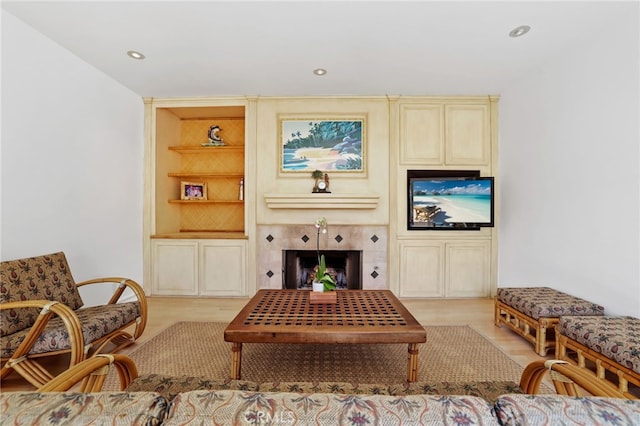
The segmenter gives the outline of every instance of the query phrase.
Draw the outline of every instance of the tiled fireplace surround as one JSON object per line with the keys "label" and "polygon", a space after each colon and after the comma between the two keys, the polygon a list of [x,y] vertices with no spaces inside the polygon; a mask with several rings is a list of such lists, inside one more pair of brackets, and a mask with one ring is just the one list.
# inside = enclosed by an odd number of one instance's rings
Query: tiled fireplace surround
{"label": "tiled fireplace surround", "polygon": [[[388,230],[386,226],[328,225],[326,234],[320,234],[320,250],[362,250],[362,289],[388,289],[387,258]],[[307,225],[257,225],[258,245],[257,259],[258,269],[258,289],[283,289],[283,250],[316,250],[316,239],[317,231],[313,224]]]}

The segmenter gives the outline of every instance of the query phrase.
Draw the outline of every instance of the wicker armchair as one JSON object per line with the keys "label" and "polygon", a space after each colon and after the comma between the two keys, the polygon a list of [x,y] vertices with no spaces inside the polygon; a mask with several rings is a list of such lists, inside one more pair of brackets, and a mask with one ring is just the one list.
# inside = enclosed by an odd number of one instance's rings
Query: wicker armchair
{"label": "wicker armchair", "polygon": [[[38,359],[65,353],[69,353],[69,367],[103,351],[116,352],[133,343],[145,330],[147,315],[147,304],[144,292],[140,285],[130,279],[118,277],[101,278],[75,283],[63,252],[35,257],[1,262],[0,269],[0,356],[2,363],[0,378],[6,377],[11,371],[15,371],[35,387],[40,388],[55,377]],[[83,285],[118,285],[108,302],[103,305],[84,307],[78,288]],[[131,290],[137,300],[131,302],[117,303],[127,288]],[[134,326],[133,335],[125,330]]]}

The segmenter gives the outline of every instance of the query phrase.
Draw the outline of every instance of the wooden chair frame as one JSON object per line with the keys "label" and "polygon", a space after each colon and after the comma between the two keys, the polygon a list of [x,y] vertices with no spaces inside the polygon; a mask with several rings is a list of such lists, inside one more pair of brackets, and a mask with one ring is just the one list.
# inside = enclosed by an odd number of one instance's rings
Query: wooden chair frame
{"label": "wooden chair frame", "polygon": [[541,356],[546,356],[549,349],[555,349],[556,343],[554,339],[554,334],[555,326],[559,321],[559,317],[542,317],[536,320],[495,298],[494,301],[494,324],[498,327],[504,324],[513,331],[521,336],[534,345],[535,352]]}
{"label": "wooden chair frame", "polygon": [[[126,331],[133,323],[127,324],[119,329],[107,334],[85,346],[81,323],[73,310],[62,303],[45,300],[27,300],[0,304],[0,310],[24,308],[41,308],[40,313],[25,338],[10,358],[1,358],[2,366],[0,373],[0,378],[5,378],[12,370],[23,377],[36,388],[41,387],[56,377],[35,359],[70,353],[69,368],[75,365],[91,356],[101,353],[110,343],[116,346],[110,352],[116,352],[133,343],[142,333],[146,326],[148,309],[145,293],[141,286],[131,279],[120,277],[104,277],[76,283],[78,287],[88,285],[108,283],[120,283],[106,304],[116,304],[126,289],[132,290],[140,305],[140,316],[136,319],[135,328],[133,335]],[[68,333],[71,344],[70,349],[60,350],[37,354],[29,354],[30,350],[37,341],[48,323],[55,315],[60,317]]]}
{"label": "wooden chair frame", "polygon": [[115,367],[118,373],[120,384],[120,391],[125,390],[138,375],[137,367],[131,358],[125,355],[115,354],[99,354],[73,366],[36,390],[39,392],[57,392],[68,391],[73,387],[80,383],[78,391],[84,393],[101,391],[105,380],[111,368]]}
{"label": "wooden chair frame", "polygon": [[[629,382],[640,387],[640,374],[630,369],[586,346],[556,331],[557,336],[556,357],[561,360],[568,362],[580,369],[600,382],[610,383],[615,386],[614,380],[607,379],[606,373],[609,372],[617,379],[617,387],[619,391],[628,396],[634,396],[629,391]],[[593,370],[587,366],[587,359],[593,363]]]}
{"label": "wooden chair frame", "polygon": [[[549,371],[557,394],[561,395],[577,397],[578,396],[596,396],[629,399],[639,399],[634,395],[622,392],[611,383],[596,379],[592,373],[562,360],[548,360],[546,361],[535,361],[531,363],[526,367],[521,376],[520,386],[523,391],[528,394],[537,394],[541,383],[545,374]],[[583,389],[591,395],[582,395],[579,388]]]}

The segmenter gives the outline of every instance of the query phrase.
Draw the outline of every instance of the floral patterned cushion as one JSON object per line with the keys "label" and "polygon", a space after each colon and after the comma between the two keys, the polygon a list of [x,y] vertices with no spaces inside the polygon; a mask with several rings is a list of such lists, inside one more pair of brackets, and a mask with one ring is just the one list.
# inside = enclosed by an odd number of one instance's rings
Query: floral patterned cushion
{"label": "floral patterned cushion", "polygon": [[238,424],[384,424],[499,425],[492,413],[492,407],[483,399],[470,396],[444,396],[414,395],[402,396],[335,394],[320,393],[250,392],[231,390],[219,391],[195,391],[179,394],[172,402],[169,414],[164,424],[169,425]]}
{"label": "floral patterned cushion", "polygon": [[235,390],[258,391],[258,383],[248,381],[227,379],[211,379],[203,377],[187,376],[168,376],[157,374],[146,374],[136,377],[127,387],[124,391],[131,392],[150,391],[158,393],[170,401],[179,393],[197,390]]}
{"label": "floral patterned cushion", "polygon": [[[141,315],[139,302],[128,302],[126,303],[114,304],[84,308],[75,311],[81,324],[85,345],[93,342],[100,338],[133,322]],[[51,319],[29,353],[32,354],[45,353],[57,350],[71,349],[71,342],[66,328],[59,316]],[[1,358],[10,358],[30,329],[25,329],[1,338],[0,354]]]}
{"label": "floral patterned cushion", "polygon": [[576,317],[561,317],[557,327],[559,333],[563,335],[640,374],[640,319],[628,316],[622,317],[601,317],[580,316]]}
{"label": "floral patterned cushion", "polygon": [[501,395],[507,393],[523,393],[518,384],[512,381],[477,381],[475,382],[446,382],[434,383],[425,382],[403,383],[394,385],[378,384],[356,384],[341,382],[272,382],[259,384],[259,390],[265,392],[314,393],[339,393],[359,395],[365,394],[372,395],[464,395],[480,397],[492,403]]}
{"label": "floral patterned cushion", "polygon": [[27,425],[132,425],[149,426],[161,424],[167,413],[168,402],[158,394],[152,393],[49,393],[27,392],[2,392],[0,396],[0,420],[0,424]]}
{"label": "floral patterned cushion", "polygon": [[[0,262],[0,303],[29,300],[47,300],[61,302],[75,310],[83,306],[83,302],[69,268],[64,253],[60,252],[51,254],[9,261]],[[0,330],[2,337],[33,326],[39,312],[38,308],[26,308],[22,309],[0,311]]]}
{"label": "floral patterned cushion", "polygon": [[555,318],[565,315],[593,315],[600,316],[604,315],[604,307],[585,300],[556,290],[548,287],[526,287],[522,288],[498,288],[496,293],[499,301],[534,319],[545,318]]}
{"label": "floral patterned cushion", "polygon": [[504,395],[495,404],[496,413],[502,425],[566,425],[570,424],[581,425],[599,425],[634,426],[640,424],[640,400],[591,397],[587,398],[579,397],[528,395]]}

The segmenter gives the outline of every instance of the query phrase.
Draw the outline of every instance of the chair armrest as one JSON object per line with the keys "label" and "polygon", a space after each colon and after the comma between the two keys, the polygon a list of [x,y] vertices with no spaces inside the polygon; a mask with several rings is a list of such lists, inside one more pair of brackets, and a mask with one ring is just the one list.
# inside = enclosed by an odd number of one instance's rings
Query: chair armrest
{"label": "chair armrest", "polygon": [[46,300],[26,300],[0,304],[0,310],[6,310],[24,308],[40,308],[41,310],[39,315],[22,342],[13,354],[12,359],[16,360],[28,354],[31,349],[54,314],[61,318],[68,332],[71,344],[70,359],[70,366],[78,363],[84,359],[84,339],[81,324],[77,316],[73,310],[61,302]]}
{"label": "chair armrest", "polygon": [[570,364],[565,361],[555,360],[548,360],[546,361],[535,361],[529,364],[522,373],[520,386],[525,393],[530,394],[537,394],[544,375],[548,371],[550,374],[556,391],[559,395],[580,396],[577,386],[585,390],[593,396],[608,397],[630,399],[635,399],[619,391],[616,387],[609,383],[598,379],[592,372]]}
{"label": "chair armrest", "polygon": [[39,392],[59,392],[66,391],[82,381],[79,391],[84,393],[89,392],[97,392],[101,391],[107,375],[113,365],[117,369],[120,381],[120,390],[124,390],[138,375],[137,369],[132,359],[125,355],[117,354],[100,354],[81,362],[57,376],[52,380],[38,389]]}
{"label": "chair armrest", "polygon": [[140,320],[133,335],[136,340],[142,333],[146,327],[147,315],[148,310],[147,305],[146,295],[142,287],[136,281],[123,277],[106,277],[102,278],[98,278],[75,283],[78,288],[86,285],[106,283],[118,283],[119,285],[108,302],[108,304],[116,304],[124,292],[127,288],[131,289],[135,296],[140,306]]}

